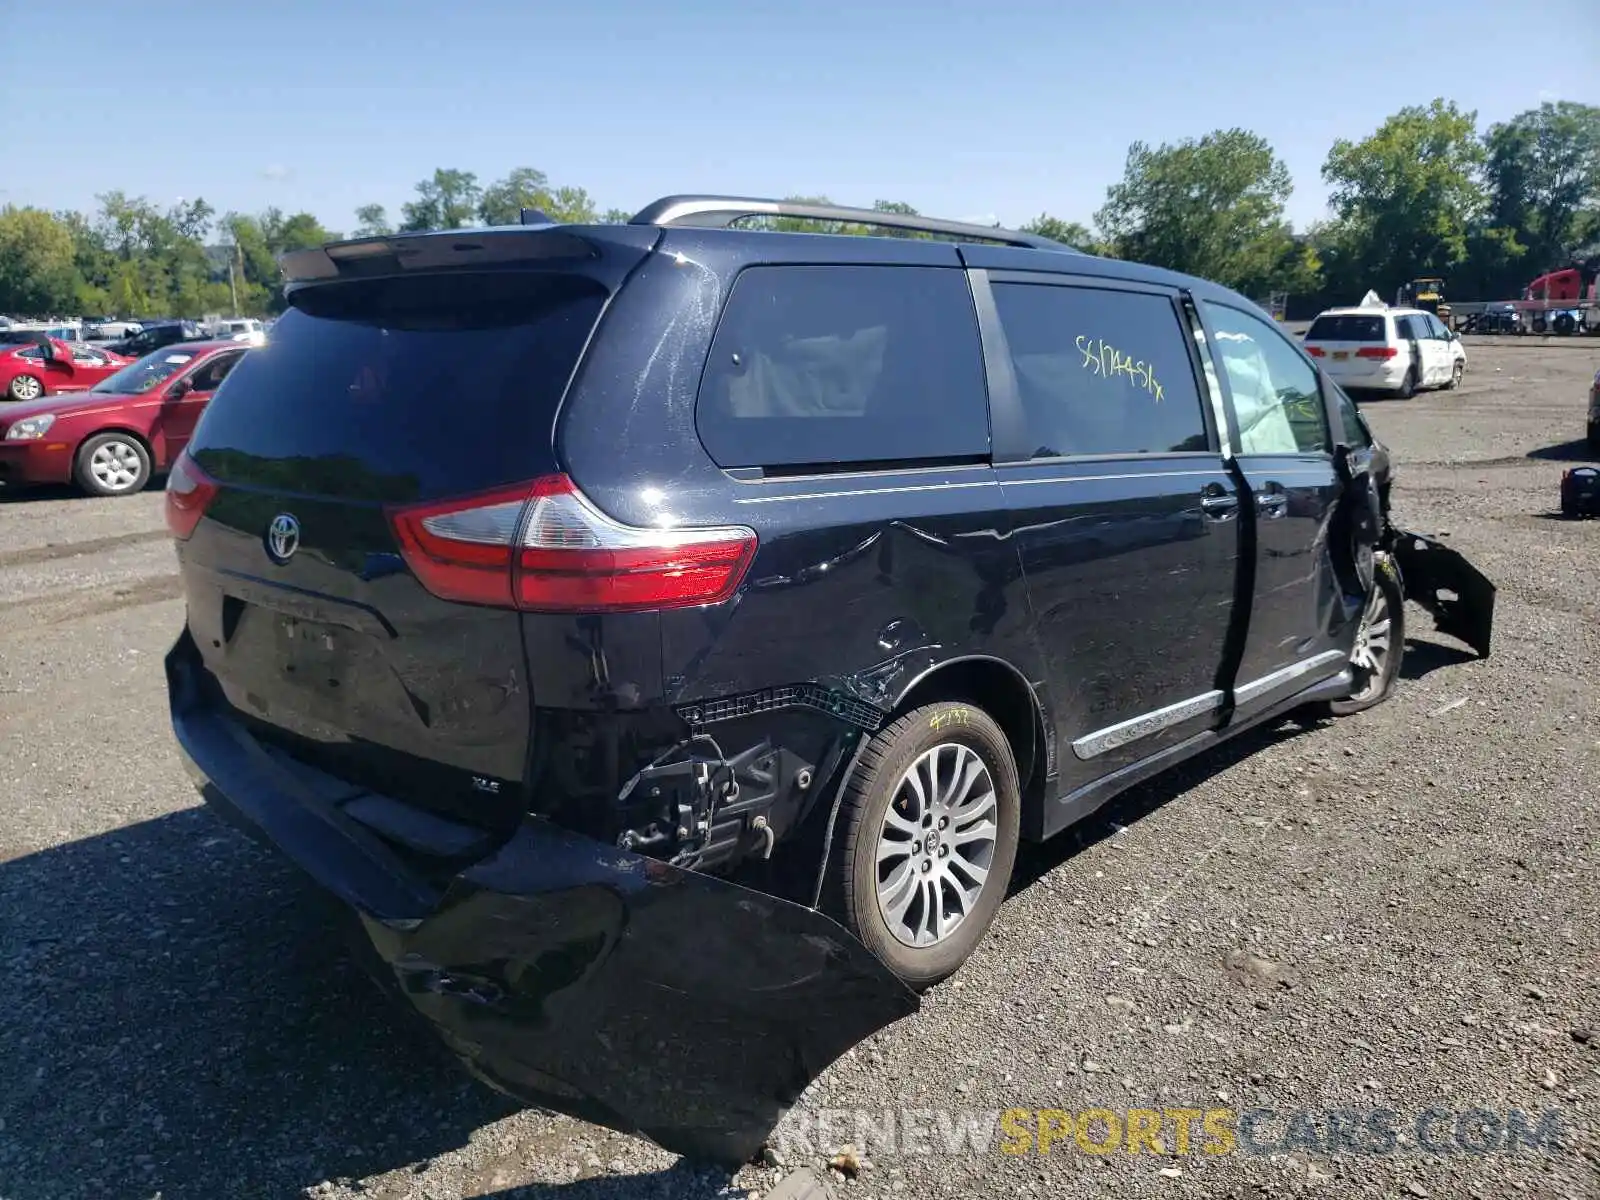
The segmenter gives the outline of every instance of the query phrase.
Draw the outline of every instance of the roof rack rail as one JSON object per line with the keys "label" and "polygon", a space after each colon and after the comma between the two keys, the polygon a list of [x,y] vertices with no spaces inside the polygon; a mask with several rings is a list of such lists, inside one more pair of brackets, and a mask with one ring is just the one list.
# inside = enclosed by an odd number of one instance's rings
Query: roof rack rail
{"label": "roof rack rail", "polygon": [[858,224],[944,235],[967,240],[1070,253],[1083,252],[1043,236],[1014,230],[878,210],[780,200],[706,195],[676,195],[660,198],[635,214],[628,223],[638,225],[726,228],[739,219],[762,216],[787,217]]}

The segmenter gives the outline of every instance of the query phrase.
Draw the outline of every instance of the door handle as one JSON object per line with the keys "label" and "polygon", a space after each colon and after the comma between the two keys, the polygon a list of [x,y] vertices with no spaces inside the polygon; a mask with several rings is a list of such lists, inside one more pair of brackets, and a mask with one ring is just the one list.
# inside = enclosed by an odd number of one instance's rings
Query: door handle
{"label": "door handle", "polygon": [[1262,493],[1257,496],[1257,511],[1263,517],[1269,519],[1286,517],[1288,510],[1288,498],[1285,492],[1279,491],[1270,491]]}
{"label": "door handle", "polygon": [[1237,514],[1239,506],[1238,496],[1215,484],[1210,484],[1202,491],[1200,504],[1203,515],[1207,518],[1218,521],[1231,519]]}

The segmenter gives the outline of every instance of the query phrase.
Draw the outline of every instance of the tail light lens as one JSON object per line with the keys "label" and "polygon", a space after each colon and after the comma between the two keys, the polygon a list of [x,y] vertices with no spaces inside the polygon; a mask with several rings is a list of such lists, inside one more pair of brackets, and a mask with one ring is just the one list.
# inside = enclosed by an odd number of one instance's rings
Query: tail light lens
{"label": "tail light lens", "polygon": [[1387,360],[1396,357],[1398,353],[1398,348],[1391,346],[1372,346],[1359,349],[1356,353],[1357,358]]}
{"label": "tail light lens", "polygon": [[755,533],[747,528],[651,529],[620,525],[596,509],[566,476],[556,474],[525,485],[472,497],[392,509],[389,515],[405,559],[424,587],[440,598],[533,611],[585,613],[653,610],[719,603],[731,597],[742,582],[758,544]]}
{"label": "tail light lens", "polygon": [[208,506],[217,493],[220,485],[201,470],[184,451],[173,463],[169,471],[165,493],[164,510],[167,526],[177,540],[187,540],[193,533]]}
{"label": "tail light lens", "polygon": [[1320,346],[1307,346],[1306,349],[1309,355],[1315,357],[1323,357],[1325,352]]}

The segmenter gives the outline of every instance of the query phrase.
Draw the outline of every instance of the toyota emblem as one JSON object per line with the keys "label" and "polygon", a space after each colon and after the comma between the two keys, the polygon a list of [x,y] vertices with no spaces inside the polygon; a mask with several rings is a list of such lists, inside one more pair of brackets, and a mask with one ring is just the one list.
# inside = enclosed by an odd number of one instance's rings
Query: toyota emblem
{"label": "toyota emblem", "polygon": [[294,554],[298,548],[300,540],[300,526],[296,518],[289,513],[281,513],[273,518],[268,527],[265,542],[269,557],[275,562],[281,564],[287,562]]}

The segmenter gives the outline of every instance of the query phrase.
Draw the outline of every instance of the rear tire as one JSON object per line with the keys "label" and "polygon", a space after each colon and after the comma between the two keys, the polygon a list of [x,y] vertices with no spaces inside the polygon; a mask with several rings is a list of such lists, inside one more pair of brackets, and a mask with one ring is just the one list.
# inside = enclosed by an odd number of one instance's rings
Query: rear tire
{"label": "rear tire", "polygon": [[1406,377],[1395,394],[1399,399],[1408,400],[1414,396],[1417,384],[1417,371],[1414,365],[1408,370]]}
{"label": "rear tire", "polygon": [[1325,713],[1331,716],[1345,716],[1374,707],[1388,698],[1399,675],[1404,655],[1404,598],[1395,567],[1387,556],[1379,556],[1375,567],[1372,590],[1364,609],[1350,664],[1354,677],[1354,692],[1346,699],[1328,702]]}
{"label": "rear tire", "polygon": [[949,977],[966,961],[990,926],[1006,893],[1015,860],[1020,828],[1020,792],[1014,756],[1003,730],[985,711],[968,703],[944,702],[909,711],[870,739],[841,800],[842,836],[827,866],[824,893],[835,916],[906,984],[920,991]]}
{"label": "rear tire", "polygon": [[1560,336],[1570,336],[1576,331],[1576,321],[1571,313],[1563,312],[1555,316],[1552,326],[1554,333]]}
{"label": "rear tire", "polygon": [[130,434],[112,432],[96,435],[86,440],[78,451],[74,471],[75,479],[84,491],[96,496],[110,496],[131,494],[142,490],[150,480],[152,468],[149,452],[139,440]]}
{"label": "rear tire", "polygon": [[37,377],[26,374],[14,376],[7,389],[7,395],[12,400],[20,402],[28,402],[44,396],[44,385]]}

